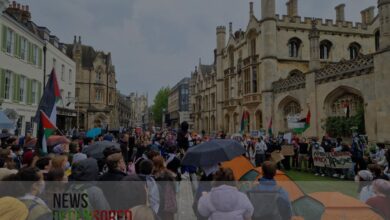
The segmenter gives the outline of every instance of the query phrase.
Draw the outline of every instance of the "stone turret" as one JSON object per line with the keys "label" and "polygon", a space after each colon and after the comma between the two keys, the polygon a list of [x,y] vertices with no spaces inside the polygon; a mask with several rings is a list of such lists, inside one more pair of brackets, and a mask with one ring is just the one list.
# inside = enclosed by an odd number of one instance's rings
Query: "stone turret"
{"label": "stone turret", "polygon": [[378,6],[380,25],[380,48],[382,49],[390,47],[390,19],[389,21],[390,13],[390,0],[379,0],[378,2]]}
{"label": "stone turret", "polygon": [[371,7],[370,7],[361,11],[362,23],[362,24],[367,25],[371,23],[373,21],[374,17],[374,11],[375,7],[373,6]]}
{"label": "stone turret", "polygon": [[[217,47],[215,57],[216,55],[216,62],[217,88],[217,93],[216,91],[217,96],[217,100],[223,100],[223,85],[222,80],[224,76],[224,72],[223,68],[222,59],[223,51],[226,45],[226,27],[224,26],[219,26],[216,28],[217,40]],[[223,126],[222,117],[217,117],[217,121],[216,124],[220,126],[215,129],[219,130],[223,130],[222,124]],[[221,115],[223,114],[222,107],[222,103],[217,103],[217,115]]]}
{"label": "stone turret", "polygon": [[287,9],[287,14],[289,17],[293,17],[298,16],[298,0],[290,0],[286,3]]}
{"label": "stone turret", "polygon": [[312,28],[309,34],[310,46],[310,55],[309,70],[312,71],[316,70],[320,68],[320,42],[319,44],[320,33],[316,26],[317,24],[317,22],[314,18],[312,21]]}
{"label": "stone turret", "polygon": [[249,10],[250,8],[249,13],[250,17],[254,16],[253,3],[253,2],[248,3],[250,4]]}
{"label": "stone turret", "polygon": [[277,69],[276,36],[277,31],[275,13],[275,0],[262,0],[261,26],[261,30],[262,36],[260,44],[260,48],[262,48],[260,71],[259,70],[260,75],[261,83],[259,87],[262,93],[262,101],[263,123],[262,127],[266,127],[273,114],[272,82],[276,80],[279,76]]}
{"label": "stone turret", "polygon": [[336,13],[336,22],[344,22],[345,20],[345,4],[341,4],[335,7]]}
{"label": "stone turret", "polygon": [[74,36],[73,47],[73,60],[75,61],[76,65],[76,74],[79,73],[81,73],[82,69],[82,51],[81,38],[79,35],[79,39],[77,42],[77,36]]}
{"label": "stone turret", "polygon": [[4,11],[7,7],[8,3],[9,5],[9,0],[0,0],[0,13]]}
{"label": "stone turret", "polygon": [[226,27],[224,26],[219,26],[216,28],[217,40],[217,54],[220,54],[224,48],[225,47],[226,39]]}

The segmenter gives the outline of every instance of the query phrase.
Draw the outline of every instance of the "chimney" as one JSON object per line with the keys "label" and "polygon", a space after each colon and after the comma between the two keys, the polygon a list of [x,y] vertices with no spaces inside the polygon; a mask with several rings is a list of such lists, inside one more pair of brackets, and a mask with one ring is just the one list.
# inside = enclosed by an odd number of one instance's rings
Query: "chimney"
{"label": "chimney", "polygon": [[345,4],[341,4],[335,7],[336,13],[336,22],[344,22],[345,20],[345,15],[344,10],[345,8]]}
{"label": "chimney", "polygon": [[251,18],[254,14],[253,9],[253,2],[250,2],[250,16]]}
{"label": "chimney", "polygon": [[73,44],[76,44],[77,42],[77,36],[75,34]]}
{"label": "chimney", "polygon": [[81,36],[79,36],[79,42],[78,42],[81,46]]}
{"label": "chimney", "polygon": [[371,23],[373,21],[374,17],[374,11],[375,7],[373,6],[371,7],[370,7],[362,11],[361,10],[362,24],[366,25]]}
{"label": "chimney", "polygon": [[286,3],[287,9],[287,14],[289,17],[293,17],[298,16],[298,0],[290,0]]}
{"label": "chimney", "polygon": [[13,1],[12,4],[12,8],[16,8],[16,1]]}
{"label": "chimney", "polygon": [[232,29],[233,29],[232,26],[233,25],[232,22],[229,22],[229,35],[232,35],[233,34]]}

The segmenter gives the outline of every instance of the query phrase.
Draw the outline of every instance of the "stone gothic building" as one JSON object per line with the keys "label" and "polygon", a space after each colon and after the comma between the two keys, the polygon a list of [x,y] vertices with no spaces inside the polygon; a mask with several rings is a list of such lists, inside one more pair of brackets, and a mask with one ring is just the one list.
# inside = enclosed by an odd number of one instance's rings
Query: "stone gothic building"
{"label": "stone gothic building", "polygon": [[209,133],[222,130],[230,134],[240,131],[241,119],[244,112],[249,114],[249,125],[245,131],[266,129],[271,119],[274,133],[288,131],[290,120],[294,118],[304,118],[310,108],[311,116],[311,127],[302,135],[307,136],[320,136],[325,134],[324,124],[329,117],[345,115],[347,109],[349,115],[357,114],[359,106],[364,109],[365,132],[371,141],[390,141],[390,100],[386,94],[390,91],[388,87],[390,80],[390,75],[385,73],[390,69],[390,19],[390,0],[378,0],[379,15],[374,15],[374,6],[361,11],[362,23],[354,23],[344,20],[344,4],[336,6],[336,20],[316,18],[301,18],[298,13],[298,0],[290,0],[287,4],[287,15],[280,16],[275,13],[275,0],[261,0],[261,18],[254,17],[254,4],[250,3],[248,24],[245,30],[233,31],[231,22],[227,33],[225,26],[216,27],[216,44],[214,64],[210,65],[199,65],[191,75],[191,99],[192,117],[195,123],[195,130],[204,130]]}
{"label": "stone gothic building", "polygon": [[115,69],[112,63],[111,57],[111,53],[106,53],[102,51],[96,51],[93,47],[84,45],[81,44],[81,36],[77,41],[75,36],[73,44],[68,45],[67,53],[76,63],[76,109],[78,109],[79,115],[79,126],[81,130],[87,130],[96,127],[115,129],[119,129],[119,121],[117,109],[115,108],[116,100],[116,78]]}

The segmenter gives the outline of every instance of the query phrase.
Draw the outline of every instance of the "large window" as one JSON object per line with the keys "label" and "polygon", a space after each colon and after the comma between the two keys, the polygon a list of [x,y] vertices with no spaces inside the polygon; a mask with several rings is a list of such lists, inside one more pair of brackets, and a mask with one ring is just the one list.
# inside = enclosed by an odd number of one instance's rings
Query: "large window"
{"label": "large window", "polygon": [[102,79],[102,74],[100,70],[96,73],[96,79],[97,81],[101,81]]}
{"label": "large window", "polygon": [[321,40],[320,47],[320,59],[322,59],[326,60],[330,58],[330,53],[332,45],[332,43],[331,42],[327,40],[323,40],[322,42]]}
{"label": "large window", "polygon": [[289,56],[295,58],[297,58],[299,55],[299,51],[301,44],[302,43],[300,39],[296,38],[293,38],[289,40],[288,44],[289,52]]}
{"label": "large window", "polygon": [[21,59],[26,60],[28,55],[28,43],[26,39],[22,37],[21,38],[21,46],[20,51],[21,49],[20,53]]}
{"label": "large window", "polygon": [[252,72],[252,91],[253,93],[257,93],[258,89],[257,88],[257,68],[255,67],[253,67]]}
{"label": "large window", "polygon": [[61,80],[64,81],[65,79],[65,67],[62,63],[61,68]]}
{"label": "large window", "polygon": [[225,100],[229,100],[229,79],[227,76],[225,79],[224,86],[225,96]]}
{"label": "large window", "polygon": [[6,52],[10,54],[12,54],[14,50],[14,33],[11,29],[7,28],[6,31]]}
{"label": "large window", "polygon": [[211,96],[212,108],[214,109],[216,105],[215,100],[215,93],[211,94]]}
{"label": "large window", "polygon": [[244,73],[244,94],[246,94],[250,93],[251,89],[250,86],[251,88],[250,75],[250,70],[249,68],[245,70]]}
{"label": "large window", "polygon": [[37,88],[37,82],[34,80],[32,80],[31,85],[31,102],[32,104],[36,104]]}
{"label": "large window", "polygon": [[33,60],[32,61],[34,65],[38,65],[38,47],[35,45],[33,45],[33,53],[32,51],[33,58],[32,56]]}
{"label": "large window", "polygon": [[231,69],[233,66],[234,68],[234,49],[235,48],[231,47],[229,49],[229,59]]}
{"label": "large window", "polygon": [[26,81],[25,77],[21,76],[20,78],[19,85],[19,100],[20,102],[24,102],[26,101],[25,98],[25,89]]}
{"label": "large window", "polygon": [[255,38],[251,40],[251,56],[255,56],[256,54],[256,39]]}
{"label": "large window", "polygon": [[72,76],[73,78],[72,73],[72,69],[69,69],[69,84],[72,84]]}
{"label": "large window", "polygon": [[375,45],[376,51],[378,51],[380,47],[380,31],[379,30],[375,32]]}
{"label": "large window", "polygon": [[103,91],[100,89],[96,89],[96,101],[101,102],[103,99]]}
{"label": "large window", "polygon": [[361,48],[360,44],[359,44],[355,42],[353,43],[351,43],[349,47],[350,59],[353,59],[357,58],[357,57],[360,52]]}
{"label": "large window", "polygon": [[4,89],[5,89],[4,93],[4,97],[3,97],[4,99],[9,100],[11,96],[11,77],[12,75],[10,71],[5,71],[5,85]]}

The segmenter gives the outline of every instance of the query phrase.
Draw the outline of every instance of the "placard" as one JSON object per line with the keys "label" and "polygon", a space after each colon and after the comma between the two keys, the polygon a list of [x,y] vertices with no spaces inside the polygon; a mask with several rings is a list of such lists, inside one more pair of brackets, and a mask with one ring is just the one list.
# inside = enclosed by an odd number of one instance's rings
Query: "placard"
{"label": "placard", "polygon": [[271,154],[271,158],[272,162],[277,163],[284,159],[284,157],[281,152],[277,151],[273,151]]}
{"label": "placard", "polygon": [[312,155],[313,157],[314,166],[323,167],[333,168],[336,169],[349,169],[349,168],[353,167],[352,159],[351,158],[351,154],[348,152],[323,152],[313,151]]}
{"label": "placard", "polygon": [[292,145],[283,145],[281,148],[281,154],[284,156],[293,156],[294,154],[294,146]]}

